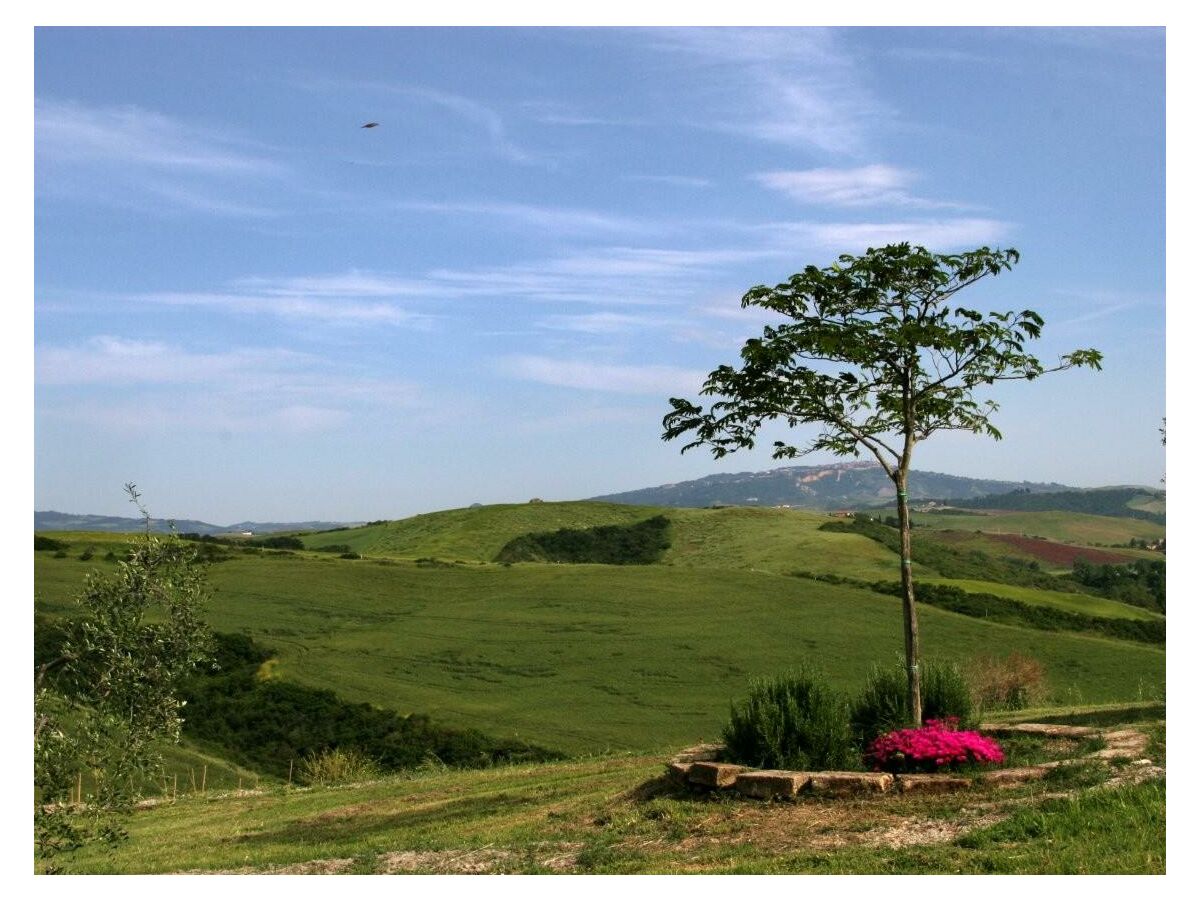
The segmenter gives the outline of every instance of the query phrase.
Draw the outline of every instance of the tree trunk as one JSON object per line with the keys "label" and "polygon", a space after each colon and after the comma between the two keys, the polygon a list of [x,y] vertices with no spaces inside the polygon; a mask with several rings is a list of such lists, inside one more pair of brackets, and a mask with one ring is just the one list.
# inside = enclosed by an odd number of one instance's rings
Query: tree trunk
{"label": "tree trunk", "polygon": [[912,537],[907,492],[907,472],[899,470],[896,474],[897,504],[900,538],[902,604],[904,620],[905,650],[909,693],[909,705],[914,728],[922,725],[922,707],[919,662],[920,652],[914,588],[912,574]]}

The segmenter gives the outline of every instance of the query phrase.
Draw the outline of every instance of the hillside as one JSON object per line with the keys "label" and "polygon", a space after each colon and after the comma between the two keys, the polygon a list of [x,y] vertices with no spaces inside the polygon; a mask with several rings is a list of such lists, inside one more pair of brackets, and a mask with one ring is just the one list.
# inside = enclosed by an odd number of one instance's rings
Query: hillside
{"label": "hillside", "polygon": [[[972,533],[1024,536],[1084,546],[1098,546],[1110,548],[1128,544],[1132,540],[1154,541],[1165,537],[1166,530],[1162,524],[1137,518],[1105,516],[1055,510],[1031,511],[941,509],[914,512],[912,518],[915,525],[934,531],[950,531]],[[1146,555],[1134,549],[1122,553],[1132,556]],[[880,513],[889,514],[891,510],[879,509]]]}
{"label": "hillside", "polygon": [[[712,799],[670,787],[662,778],[663,755],[596,755],[571,761],[466,772],[429,770],[356,784],[243,792],[180,792],[177,799],[138,809],[130,823],[130,841],[116,847],[90,846],[57,861],[66,874],[200,873],[313,874],[674,874],[1141,873],[1165,871],[1165,783],[1160,779],[1088,790],[1095,780],[1069,771],[1051,786],[1000,792],[978,790],[947,803],[946,796],[905,795],[851,802],[810,797],[794,804]],[[1161,704],[1110,711],[1121,722],[1150,734],[1153,762],[1165,766]]]}
{"label": "hillside", "polygon": [[662,514],[670,520],[670,544],[661,564],[694,567],[758,569],[779,574],[802,568],[824,573],[886,577],[895,571],[895,557],[874,542],[857,535],[827,534],[817,529],[829,519],[826,515],[800,510],[752,509],[676,509],[583,501],[556,503],[510,504],[441,511],[363,527],[302,535],[305,546],[311,549],[340,544],[365,555],[414,560],[423,558],[447,561],[492,562],[508,542],[530,533],[613,525],[632,525]]}
{"label": "hillside", "polygon": [[1134,487],[1119,487],[1060,492],[1037,493],[1026,490],[1017,490],[1007,493],[971,498],[946,499],[946,503],[951,506],[968,509],[985,509],[1015,511],[1063,511],[1115,517],[1129,517],[1165,524],[1165,491]]}
{"label": "hillside", "polygon": [[[816,466],[787,466],[766,471],[714,475],[699,479],[594,497],[596,501],[667,507],[706,507],[714,504],[769,507],[782,505],[814,509],[849,509],[875,505],[894,496],[894,487],[876,462],[857,461]],[[969,498],[1027,490],[1034,493],[1070,490],[1066,485],[978,479],[915,470],[910,473],[909,495],[912,500],[952,497]]]}
{"label": "hillside", "polygon": [[[166,533],[173,526],[180,533],[214,534],[247,532],[264,533],[324,529],[342,526],[347,523],[314,521],[285,523],[275,522],[240,522],[223,526],[191,519],[150,519],[151,531]],[[34,531],[68,531],[126,533],[142,531],[146,524],[141,518],[62,513],[54,511],[34,511]]]}
{"label": "hillside", "polygon": [[[657,748],[713,737],[748,680],[810,657],[845,689],[855,689],[872,664],[892,660],[901,649],[897,600],[858,587],[835,585],[744,568],[702,567],[698,560],[649,566],[438,564],[280,553],[239,554],[209,570],[215,593],[208,619],[216,630],[245,633],[277,653],[273,676],[403,712],[423,712],[448,725],[480,729],[499,738],[517,738],[567,752]],[[922,607],[922,637],[925,654],[962,660],[1020,650],[1044,661],[1055,702],[1103,702],[1160,696],[1164,686],[1165,655],[1160,647],[1076,634],[1029,630]],[[67,614],[87,572],[106,563],[35,553],[36,608],[47,615]]]}

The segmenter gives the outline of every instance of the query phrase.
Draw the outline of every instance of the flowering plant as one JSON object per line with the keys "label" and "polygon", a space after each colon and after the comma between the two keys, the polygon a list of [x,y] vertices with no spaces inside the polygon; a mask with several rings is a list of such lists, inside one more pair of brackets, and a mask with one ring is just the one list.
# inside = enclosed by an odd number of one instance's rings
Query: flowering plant
{"label": "flowering plant", "polygon": [[897,730],[878,737],[868,746],[864,761],[876,771],[885,770],[893,772],[927,772],[973,764],[1003,763],[1004,755],[998,744],[974,731],[956,731],[957,719],[949,716],[946,720],[928,720],[922,728]]}

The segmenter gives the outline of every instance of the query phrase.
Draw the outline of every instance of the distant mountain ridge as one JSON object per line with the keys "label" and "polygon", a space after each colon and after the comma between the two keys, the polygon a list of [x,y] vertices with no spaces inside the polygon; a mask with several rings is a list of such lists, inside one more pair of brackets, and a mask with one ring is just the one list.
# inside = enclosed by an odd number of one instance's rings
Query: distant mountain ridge
{"label": "distant mountain ridge", "polygon": [[[251,532],[256,534],[292,531],[324,530],[343,527],[351,527],[362,523],[329,522],[315,521],[285,523],[271,522],[240,522],[225,526],[216,525],[196,520],[185,520],[151,519],[151,530],[155,532],[167,532],[173,523],[176,530],[181,533],[213,534]],[[34,511],[34,531],[45,531],[137,532],[143,530],[144,524],[141,518],[62,513],[54,511]]]}
{"label": "distant mountain ridge", "polygon": [[[589,498],[596,501],[670,507],[703,507],[718,504],[737,506],[788,506],[812,509],[847,509],[884,503],[894,498],[894,486],[876,462],[861,461],[813,466],[787,466],[764,471],[714,475],[698,479]],[[909,500],[958,498],[965,499],[1019,491],[1034,493],[1064,492],[1079,490],[1063,484],[978,479],[914,470],[909,473]]]}

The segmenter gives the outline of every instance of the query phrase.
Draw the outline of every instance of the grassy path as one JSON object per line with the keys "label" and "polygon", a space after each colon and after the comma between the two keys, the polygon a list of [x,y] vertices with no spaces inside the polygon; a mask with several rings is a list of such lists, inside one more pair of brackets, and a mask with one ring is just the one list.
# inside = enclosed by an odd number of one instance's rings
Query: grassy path
{"label": "grassy path", "polygon": [[[472,772],[429,772],[354,786],[283,790],[254,795],[182,799],[135,813],[129,841],[110,852],[92,847],[59,860],[64,871],[99,873],[207,871],[241,872],[608,873],[866,873],[949,872],[1088,873],[1162,872],[1165,865],[1165,786],[1162,780],[1097,788],[1091,771],[1054,784],[940,797],[905,797],[773,804],[681,792],[661,780],[662,757],[624,756]],[[1156,726],[1157,752],[1161,758],[1161,726]]]}

